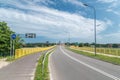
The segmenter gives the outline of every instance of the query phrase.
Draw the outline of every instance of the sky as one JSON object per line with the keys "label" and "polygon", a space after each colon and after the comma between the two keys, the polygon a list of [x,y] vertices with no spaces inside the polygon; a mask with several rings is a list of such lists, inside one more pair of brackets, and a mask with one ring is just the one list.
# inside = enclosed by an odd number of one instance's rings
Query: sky
{"label": "sky", "polygon": [[84,4],[88,4],[86,5],[93,6],[96,10],[96,21],[97,43],[120,43],[120,0],[0,0],[0,21],[4,21],[8,23],[8,25],[11,29],[12,30],[18,34],[22,35],[26,33],[36,33],[37,37],[33,39],[27,39],[22,36],[25,41],[28,42],[47,42],[45,41],[56,42],[60,41],[64,42],[68,41],[70,35],[70,41],[73,42],[87,42],[91,43],[94,42],[94,12],[93,8],[82,5]]}

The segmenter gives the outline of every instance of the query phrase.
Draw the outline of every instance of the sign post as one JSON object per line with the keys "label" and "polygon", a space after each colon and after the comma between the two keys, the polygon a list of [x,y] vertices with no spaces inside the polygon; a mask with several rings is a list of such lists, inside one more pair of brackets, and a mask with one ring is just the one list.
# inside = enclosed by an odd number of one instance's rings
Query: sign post
{"label": "sign post", "polygon": [[[14,56],[14,41],[16,39],[16,34],[12,34],[10,38],[10,56],[12,57],[12,53],[13,53],[13,56]],[[11,50],[12,49],[12,50]],[[12,52],[11,52],[12,51]]]}
{"label": "sign post", "polygon": [[12,45],[12,40],[10,35],[10,58],[12,55],[12,51],[11,53]]}

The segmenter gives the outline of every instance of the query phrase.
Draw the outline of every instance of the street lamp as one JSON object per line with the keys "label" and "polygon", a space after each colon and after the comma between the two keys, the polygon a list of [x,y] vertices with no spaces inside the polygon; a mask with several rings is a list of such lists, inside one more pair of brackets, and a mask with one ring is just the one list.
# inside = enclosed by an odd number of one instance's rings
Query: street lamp
{"label": "street lamp", "polygon": [[95,7],[87,4],[82,4],[85,6],[92,8],[94,11],[94,37],[95,43],[94,47],[95,49],[94,48],[95,52],[95,57],[96,55],[96,40],[97,42],[96,37],[96,11]]}

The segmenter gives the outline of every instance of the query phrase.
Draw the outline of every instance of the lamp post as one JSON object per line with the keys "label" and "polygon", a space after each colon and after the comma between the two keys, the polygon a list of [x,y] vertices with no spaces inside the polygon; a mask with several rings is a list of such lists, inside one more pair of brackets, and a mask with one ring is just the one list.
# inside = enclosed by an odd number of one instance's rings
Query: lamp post
{"label": "lamp post", "polygon": [[94,37],[95,43],[94,47],[95,55],[96,57],[96,40],[97,42],[96,37],[96,11],[95,7],[87,4],[82,4],[85,6],[92,8],[94,11]]}

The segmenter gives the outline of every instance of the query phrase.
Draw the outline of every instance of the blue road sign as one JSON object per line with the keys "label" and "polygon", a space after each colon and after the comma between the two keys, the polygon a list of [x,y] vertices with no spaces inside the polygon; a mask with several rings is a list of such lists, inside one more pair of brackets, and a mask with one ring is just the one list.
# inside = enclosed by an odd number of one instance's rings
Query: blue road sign
{"label": "blue road sign", "polygon": [[11,37],[12,39],[16,39],[16,34],[12,34]]}

